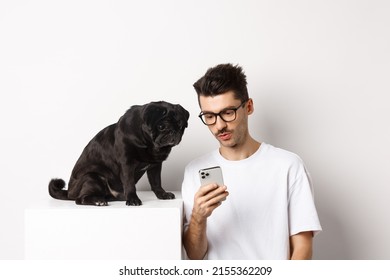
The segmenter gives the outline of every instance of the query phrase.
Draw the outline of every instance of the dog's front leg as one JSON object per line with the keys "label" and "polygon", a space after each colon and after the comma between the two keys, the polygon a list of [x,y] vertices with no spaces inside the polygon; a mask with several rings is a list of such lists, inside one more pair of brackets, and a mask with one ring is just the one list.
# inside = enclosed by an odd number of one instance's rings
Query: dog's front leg
{"label": "dog's front leg", "polygon": [[122,171],[121,178],[123,186],[125,199],[126,199],[126,205],[130,206],[137,206],[142,205],[142,203],[136,193],[135,180],[135,168],[123,168]]}
{"label": "dog's front leg", "polygon": [[174,199],[175,195],[174,194],[170,192],[166,192],[162,187],[161,182],[161,177],[162,163],[161,163],[151,166],[147,171],[147,176],[152,190],[155,194],[157,198],[162,199]]}

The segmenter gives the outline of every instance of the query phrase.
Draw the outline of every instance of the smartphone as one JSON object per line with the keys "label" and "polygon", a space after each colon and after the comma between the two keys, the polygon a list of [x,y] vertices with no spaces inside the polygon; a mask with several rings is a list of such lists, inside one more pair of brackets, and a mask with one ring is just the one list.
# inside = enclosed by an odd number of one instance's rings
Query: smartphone
{"label": "smartphone", "polygon": [[199,176],[201,184],[201,186],[209,184],[214,183],[218,184],[220,186],[224,186],[222,171],[220,166],[217,166],[213,167],[202,169],[199,170]]}

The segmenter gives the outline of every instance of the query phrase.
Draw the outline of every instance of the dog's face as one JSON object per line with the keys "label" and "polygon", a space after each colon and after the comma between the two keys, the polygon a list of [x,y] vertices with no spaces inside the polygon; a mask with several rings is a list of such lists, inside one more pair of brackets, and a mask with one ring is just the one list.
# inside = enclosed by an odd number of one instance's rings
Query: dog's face
{"label": "dog's face", "polygon": [[162,101],[158,102],[153,102],[146,104],[143,113],[144,124],[142,126],[143,132],[148,135],[155,148],[171,147],[180,143],[184,131],[188,124],[189,112],[185,110],[182,106],[169,103],[167,102]]}

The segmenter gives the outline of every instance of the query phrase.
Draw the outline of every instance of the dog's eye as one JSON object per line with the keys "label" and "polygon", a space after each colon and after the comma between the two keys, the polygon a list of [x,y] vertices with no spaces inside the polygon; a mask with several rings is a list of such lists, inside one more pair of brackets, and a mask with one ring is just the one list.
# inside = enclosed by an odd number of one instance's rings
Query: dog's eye
{"label": "dog's eye", "polygon": [[158,128],[158,130],[162,131],[167,127],[163,124],[159,124],[157,128]]}

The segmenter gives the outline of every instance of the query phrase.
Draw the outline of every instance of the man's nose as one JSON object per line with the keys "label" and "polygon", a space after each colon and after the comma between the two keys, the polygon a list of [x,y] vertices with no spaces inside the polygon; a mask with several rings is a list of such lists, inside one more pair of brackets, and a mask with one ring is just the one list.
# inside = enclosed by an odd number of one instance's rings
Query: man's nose
{"label": "man's nose", "polygon": [[222,130],[222,129],[226,128],[227,124],[219,115],[217,116],[216,117],[216,121],[215,125],[218,130]]}

